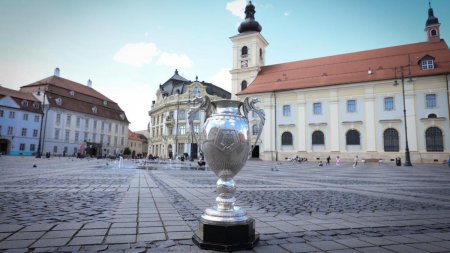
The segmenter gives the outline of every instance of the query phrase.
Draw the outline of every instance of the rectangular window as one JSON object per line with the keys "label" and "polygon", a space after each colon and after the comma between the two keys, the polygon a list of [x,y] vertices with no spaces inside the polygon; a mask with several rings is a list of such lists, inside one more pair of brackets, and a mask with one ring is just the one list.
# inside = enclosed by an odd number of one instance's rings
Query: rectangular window
{"label": "rectangular window", "polygon": [[84,141],[88,141],[88,132],[85,132],[84,135]]}
{"label": "rectangular window", "polygon": [[101,133],[99,142],[102,143],[103,143],[104,139],[104,135],[102,134]]}
{"label": "rectangular window", "polygon": [[21,151],[24,151],[25,149],[25,144],[23,143],[21,143],[19,147],[20,152]]}
{"label": "rectangular window", "polygon": [[421,65],[421,69],[424,70],[434,69],[434,60],[422,60]]}
{"label": "rectangular window", "polygon": [[124,144],[124,139],[125,138],[121,137],[121,146],[125,145]]}
{"label": "rectangular window", "polygon": [[92,142],[96,142],[96,133],[93,133],[92,136]]}
{"label": "rectangular window", "polygon": [[97,128],[97,120],[94,120],[93,123],[93,129],[96,130]]}
{"label": "rectangular window", "polygon": [[58,126],[61,122],[61,115],[59,112],[56,116],[56,124],[58,124]]}
{"label": "rectangular window", "polygon": [[386,111],[390,111],[394,110],[394,98],[392,97],[388,97],[384,98],[384,110]]}
{"label": "rectangular window", "polygon": [[79,117],[77,117],[76,122],[76,127],[79,128],[80,126],[81,118]]}
{"label": "rectangular window", "polygon": [[108,135],[107,140],[107,145],[111,145],[111,137],[112,136]]}
{"label": "rectangular window", "polygon": [[11,111],[10,113],[9,111],[9,118],[15,118],[15,112]]}
{"label": "rectangular window", "polygon": [[75,142],[78,142],[79,140],[79,133],[77,130],[75,133]]}
{"label": "rectangular window", "polygon": [[194,113],[193,118],[195,120],[199,120],[200,119],[198,110],[197,112]]}
{"label": "rectangular window", "polygon": [[290,107],[290,105],[283,105],[283,116],[290,116],[291,112]]}
{"label": "rectangular window", "polygon": [[322,114],[321,105],[321,103],[313,103],[313,112],[315,115]]}
{"label": "rectangular window", "polygon": [[112,128],[112,123],[109,123],[108,128],[108,132],[111,132]]}
{"label": "rectangular window", "polygon": [[66,126],[70,126],[71,124],[71,115],[67,115],[66,120]]}
{"label": "rectangular window", "polygon": [[7,131],[7,135],[13,135],[13,127],[11,126],[9,126]]}
{"label": "rectangular window", "polygon": [[57,146],[54,146],[53,149],[53,153],[57,153],[58,151],[58,150]]}
{"label": "rectangular window", "polygon": [[351,113],[356,112],[356,100],[348,100],[347,103],[347,112]]}
{"label": "rectangular window", "polygon": [[181,120],[185,120],[185,111],[184,110],[180,110],[178,113],[178,119]]}
{"label": "rectangular window", "polygon": [[167,133],[170,137],[173,133],[173,127],[168,127],[168,133]]}
{"label": "rectangular window", "polygon": [[69,141],[70,135],[70,130],[66,130],[65,133],[65,141]]}
{"label": "rectangular window", "polygon": [[125,125],[122,125],[122,134],[126,133],[125,132]]}
{"label": "rectangular window", "polygon": [[40,120],[40,116],[36,115],[35,114],[34,119],[35,122],[39,122]]}
{"label": "rectangular window", "polygon": [[179,128],[179,133],[180,135],[184,135],[186,132],[186,130],[185,125],[180,125]]}
{"label": "rectangular window", "polygon": [[435,108],[436,106],[436,94],[427,94],[426,97],[426,108]]}
{"label": "rectangular window", "polygon": [[2,134],[2,125],[0,125],[0,137]]}
{"label": "rectangular window", "polygon": [[101,122],[101,130],[103,133],[105,125],[105,124],[102,120]]}
{"label": "rectangular window", "polygon": [[60,129],[55,129],[54,135],[54,139],[59,139]]}
{"label": "rectangular window", "polygon": [[35,144],[30,144],[30,151],[35,151]]}
{"label": "rectangular window", "polygon": [[26,136],[27,134],[27,128],[22,128],[21,135],[22,136]]}
{"label": "rectangular window", "polygon": [[33,129],[33,137],[37,137],[38,135],[38,129]]}
{"label": "rectangular window", "polygon": [[0,110],[0,117],[3,117],[4,113],[4,110]]}
{"label": "rectangular window", "polygon": [[86,118],[85,121],[85,128],[88,129],[89,127],[89,119]]}
{"label": "rectangular window", "polygon": [[115,124],[115,133],[118,133],[118,124]]}
{"label": "rectangular window", "polygon": [[114,146],[117,147],[117,136],[115,136],[114,139]]}
{"label": "rectangular window", "polygon": [[194,132],[195,134],[199,134],[200,130],[200,126],[198,125],[194,125]]}
{"label": "rectangular window", "polygon": [[28,121],[28,114],[26,113],[24,114],[23,115],[23,119],[24,121]]}

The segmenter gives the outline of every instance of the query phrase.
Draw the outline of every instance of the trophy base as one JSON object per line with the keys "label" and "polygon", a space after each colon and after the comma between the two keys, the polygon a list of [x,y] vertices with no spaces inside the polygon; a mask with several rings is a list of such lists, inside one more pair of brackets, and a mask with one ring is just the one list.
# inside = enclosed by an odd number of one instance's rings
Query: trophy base
{"label": "trophy base", "polygon": [[202,249],[221,251],[230,251],[252,249],[259,240],[259,235],[255,233],[255,221],[253,218],[249,218],[244,222],[216,222],[212,223],[202,219],[199,222],[199,226],[192,239],[195,244]]}

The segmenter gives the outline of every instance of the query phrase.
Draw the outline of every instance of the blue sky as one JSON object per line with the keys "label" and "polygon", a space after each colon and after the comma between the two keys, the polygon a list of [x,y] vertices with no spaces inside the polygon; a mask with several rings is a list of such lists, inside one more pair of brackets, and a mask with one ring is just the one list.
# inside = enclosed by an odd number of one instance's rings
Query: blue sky
{"label": "blue sky", "polygon": [[[52,75],[55,67],[60,67],[62,77],[84,84],[92,78],[94,88],[115,101],[124,109],[131,123],[131,130],[145,130],[149,118],[147,113],[159,84],[165,82],[177,67],[182,75],[193,81],[198,74],[200,80],[208,81],[229,90],[231,81],[228,72],[232,64],[230,37],[237,34],[237,27],[242,19],[245,0],[130,0],[126,1],[118,0],[0,0],[0,85],[14,89]],[[266,65],[331,55],[426,41],[426,35],[423,29],[427,18],[428,0],[253,0],[256,10],[256,19],[263,27],[262,34],[269,43],[266,54]],[[450,42],[450,0],[432,0],[432,7],[441,24],[441,37]]]}

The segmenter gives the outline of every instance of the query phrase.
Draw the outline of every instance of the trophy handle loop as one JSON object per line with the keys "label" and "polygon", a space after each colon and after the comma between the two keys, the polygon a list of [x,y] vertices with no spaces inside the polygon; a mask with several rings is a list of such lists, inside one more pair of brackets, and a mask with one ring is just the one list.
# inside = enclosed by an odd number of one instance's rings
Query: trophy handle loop
{"label": "trophy handle loop", "polygon": [[191,109],[188,113],[188,120],[191,130],[191,135],[193,139],[198,145],[200,149],[201,153],[202,151],[201,145],[199,142],[194,130],[194,115],[200,111],[201,110],[205,111],[206,113],[205,120],[210,116],[209,113],[211,105],[211,102],[209,97],[205,95],[204,97],[195,97],[192,101],[193,103],[197,103],[201,104],[197,107],[191,108]]}
{"label": "trophy handle loop", "polygon": [[[260,121],[258,127],[258,132],[257,137],[249,154],[249,156],[251,155],[259,140],[262,132],[263,127],[265,123],[265,114],[263,109],[258,109],[255,104],[259,102],[260,102],[258,98],[252,98],[246,97],[244,100],[243,106],[243,110],[244,114],[248,121],[248,115],[251,111],[256,113],[260,119]],[[249,129],[252,128],[249,124]]]}

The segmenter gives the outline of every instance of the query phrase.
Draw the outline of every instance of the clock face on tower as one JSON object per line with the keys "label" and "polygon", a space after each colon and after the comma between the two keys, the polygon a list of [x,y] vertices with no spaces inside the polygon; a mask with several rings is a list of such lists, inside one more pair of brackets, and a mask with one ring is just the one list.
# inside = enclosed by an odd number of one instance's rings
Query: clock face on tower
{"label": "clock face on tower", "polygon": [[242,60],[241,63],[241,68],[247,68],[248,66],[248,60]]}

